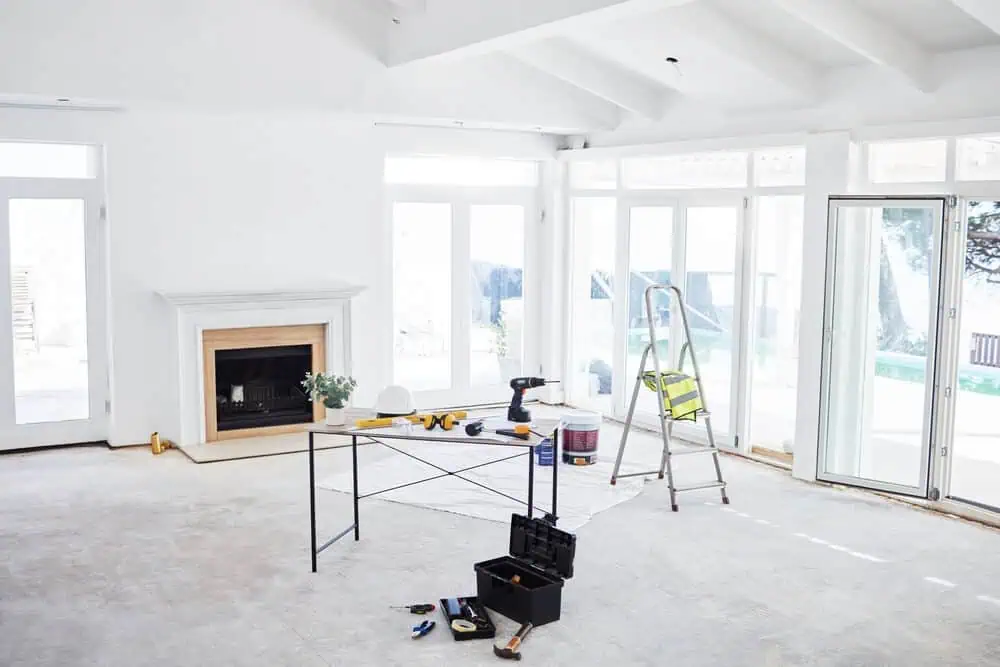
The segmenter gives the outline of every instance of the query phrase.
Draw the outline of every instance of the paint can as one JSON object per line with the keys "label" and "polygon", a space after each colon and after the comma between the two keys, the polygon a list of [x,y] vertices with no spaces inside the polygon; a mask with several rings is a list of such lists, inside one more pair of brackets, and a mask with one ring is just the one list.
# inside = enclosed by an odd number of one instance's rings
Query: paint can
{"label": "paint can", "polygon": [[562,462],[574,465],[591,465],[597,462],[597,454],[599,442],[599,432],[603,420],[600,414],[586,411],[572,411],[563,415],[561,420],[562,436],[561,440],[562,450]]}

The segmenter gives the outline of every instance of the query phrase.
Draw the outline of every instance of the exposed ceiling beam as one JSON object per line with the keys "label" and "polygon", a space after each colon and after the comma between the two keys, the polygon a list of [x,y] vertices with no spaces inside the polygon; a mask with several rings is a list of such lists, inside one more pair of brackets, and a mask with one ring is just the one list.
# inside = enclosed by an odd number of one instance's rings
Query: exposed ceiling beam
{"label": "exposed ceiling beam", "polygon": [[684,8],[671,17],[672,26],[716,45],[728,54],[772,80],[809,100],[820,98],[824,73],[820,67],[783,47],[762,35],[754,32],[730,19],[721,12],[699,2]]}
{"label": "exposed ceiling beam", "polygon": [[428,5],[427,11],[408,18],[393,28],[387,66],[396,67],[419,62],[482,54],[499,50],[509,50],[529,42],[554,36],[571,29],[602,24],[640,14],[689,3],[697,0],[503,0],[490,2],[467,0],[436,0]]}
{"label": "exposed ceiling beam", "polygon": [[952,3],[956,5],[966,13],[994,32],[1000,35],[1000,3],[995,0],[951,0]]}
{"label": "exposed ceiling beam", "polygon": [[418,118],[453,127],[515,129],[563,134],[576,134],[612,130],[621,123],[621,108],[524,63],[502,52],[450,64],[428,71],[404,71],[382,70],[382,75],[368,82],[362,100],[355,105],[355,111],[373,115],[381,119],[412,122]]}
{"label": "exposed ceiling beam", "polygon": [[771,0],[786,11],[875,63],[892,70],[904,77],[919,90],[930,93],[937,88],[936,78],[933,74],[930,55],[918,46],[909,38],[864,12],[848,0]]}
{"label": "exposed ceiling beam", "polygon": [[510,53],[517,59],[618,106],[653,121],[661,120],[672,92],[665,87],[636,73],[601,58],[569,40],[561,38],[552,38],[524,46]]}

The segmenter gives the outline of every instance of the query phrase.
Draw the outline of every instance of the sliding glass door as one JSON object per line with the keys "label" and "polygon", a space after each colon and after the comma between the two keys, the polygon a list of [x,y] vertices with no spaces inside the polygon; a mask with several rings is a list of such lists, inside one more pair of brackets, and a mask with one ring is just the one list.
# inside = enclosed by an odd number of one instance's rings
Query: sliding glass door
{"label": "sliding glass door", "polygon": [[929,493],[931,438],[935,425],[937,353],[946,198],[921,199],[847,198],[831,200],[829,216],[826,305],[825,309],[821,438],[818,474],[820,479],[924,497]]}
{"label": "sliding glass door", "polygon": [[7,322],[0,325],[0,450],[106,440],[108,391],[105,295],[100,188],[94,180],[0,179],[0,314]]}
{"label": "sliding glass door", "polygon": [[531,328],[537,322],[531,272],[527,268],[528,250],[536,232],[534,206],[529,196],[478,196],[457,192],[453,196],[430,197],[422,196],[400,197],[391,204],[393,255],[393,381],[413,391],[419,408],[428,409],[509,401],[509,379],[523,374],[529,363],[537,364]]}

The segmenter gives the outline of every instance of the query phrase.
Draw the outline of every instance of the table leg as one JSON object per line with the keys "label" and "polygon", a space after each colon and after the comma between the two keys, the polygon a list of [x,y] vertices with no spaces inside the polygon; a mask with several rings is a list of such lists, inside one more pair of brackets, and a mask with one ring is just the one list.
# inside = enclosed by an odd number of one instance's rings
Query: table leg
{"label": "table leg", "polygon": [[558,475],[559,462],[561,457],[559,449],[559,430],[557,427],[553,434],[552,443],[553,441],[553,462],[552,485],[552,516],[553,526],[557,521]]}
{"label": "table leg", "polygon": [[352,438],[353,479],[353,494],[354,516],[354,536],[356,541],[360,540],[359,527],[359,508],[358,485],[358,471],[357,448],[357,437],[355,434]]}
{"label": "table leg", "polygon": [[309,442],[309,482],[310,504],[311,538],[310,544],[311,562],[311,569],[313,573],[317,573],[317,556],[316,517],[315,482],[314,447],[314,433],[310,432],[308,436]]}
{"label": "table leg", "polygon": [[528,505],[527,516],[530,520],[533,516],[534,474],[534,463],[535,453],[534,449],[529,449],[528,454],[529,467],[528,476]]}

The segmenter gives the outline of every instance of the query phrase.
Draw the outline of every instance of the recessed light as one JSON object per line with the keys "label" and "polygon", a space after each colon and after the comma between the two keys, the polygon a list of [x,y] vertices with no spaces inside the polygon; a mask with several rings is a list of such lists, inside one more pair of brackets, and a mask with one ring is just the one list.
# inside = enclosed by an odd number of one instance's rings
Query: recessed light
{"label": "recessed light", "polygon": [[392,23],[396,25],[400,25],[402,21],[401,20],[399,17],[393,17],[392,19]]}

